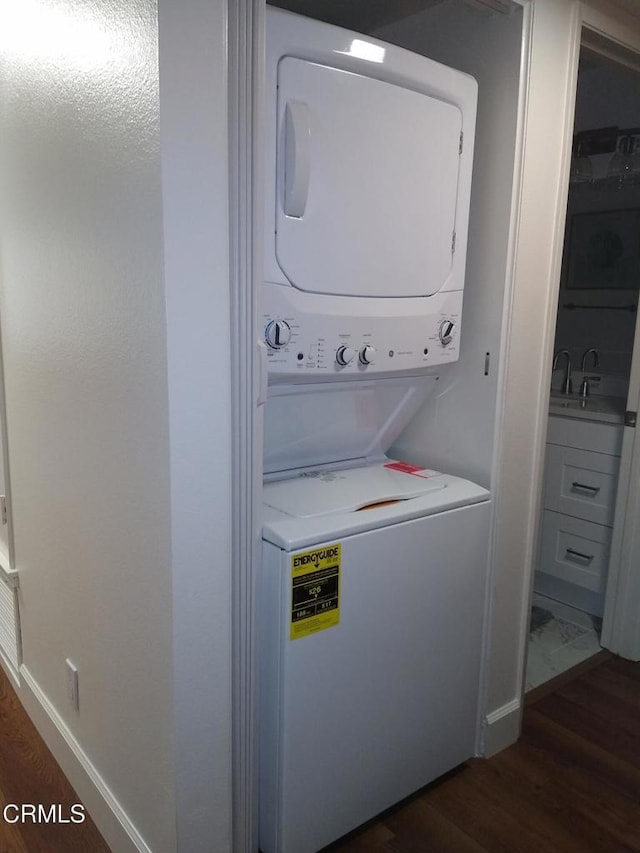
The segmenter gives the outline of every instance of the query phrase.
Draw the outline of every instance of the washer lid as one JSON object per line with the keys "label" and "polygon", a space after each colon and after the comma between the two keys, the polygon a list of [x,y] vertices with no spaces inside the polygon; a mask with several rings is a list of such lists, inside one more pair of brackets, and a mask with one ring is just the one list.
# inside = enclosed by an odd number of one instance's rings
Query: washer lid
{"label": "washer lid", "polygon": [[276,246],[277,262],[290,283],[300,290],[321,294],[367,297],[423,297],[440,291],[451,275],[459,178],[462,113],[458,107],[430,95],[367,76],[286,55],[278,64]]}
{"label": "washer lid", "polygon": [[297,518],[311,518],[347,512],[357,512],[413,498],[444,489],[446,485],[446,479],[440,472],[400,462],[389,461],[382,463],[341,470],[307,472],[294,478],[265,484],[263,499],[266,505]]}
{"label": "washer lid", "polygon": [[[288,480],[268,483],[264,485],[263,539],[287,551],[309,547],[403,522],[435,516],[445,511],[458,510],[489,501],[491,495],[484,488],[464,479],[424,469],[409,470],[402,463],[385,462],[354,469],[332,471],[329,476],[324,472],[315,476],[301,476]],[[460,515],[460,535],[464,535],[464,516]],[[376,498],[381,502],[371,503]]]}

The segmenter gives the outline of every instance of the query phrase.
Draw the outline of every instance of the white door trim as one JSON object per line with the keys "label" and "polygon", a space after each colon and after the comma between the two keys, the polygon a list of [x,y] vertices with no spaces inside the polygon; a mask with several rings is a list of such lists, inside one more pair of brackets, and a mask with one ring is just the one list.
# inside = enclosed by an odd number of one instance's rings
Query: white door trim
{"label": "white door trim", "polygon": [[[562,251],[562,238],[567,196],[577,68],[577,47],[571,55],[570,44],[579,40],[577,3],[567,0],[533,0],[530,40],[522,46],[529,53],[524,149],[515,254],[515,279],[510,308],[509,335],[503,368],[505,374],[500,425],[501,430],[494,557],[494,581],[491,655],[489,661],[487,719],[495,721],[494,713],[505,707],[512,714],[520,716],[528,635],[529,615],[547,420],[548,376],[550,372]],[[506,745],[501,737],[492,738],[490,726],[487,732],[487,755]]]}
{"label": "white door trim", "polygon": [[258,405],[260,374],[257,341],[262,276],[263,193],[262,136],[265,0],[237,0],[229,6],[229,174],[231,337],[232,503],[232,590],[233,612],[232,632],[233,726],[233,853],[249,853],[257,848],[258,797],[257,792],[258,744],[257,737],[256,588],[261,552],[262,412]]}
{"label": "white door trim", "polygon": [[[517,253],[522,207],[522,197],[530,68],[532,55],[534,0],[515,0],[522,8],[522,33],[517,127],[515,141],[514,164],[509,243],[498,367],[499,373],[494,434],[495,451],[491,480],[495,490],[493,516],[489,555],[491,589],[495,580],[496,564],[499,559],[500,534],[498,521],[502,506],[499,485],[504,453],[504,424],[507,399],[507,384],[517,265]],[[485,611],[484,664],[481,688],[483,714],[478,741],[478,754],[488,758],[517,740],[521,719],[521,684],[526,652],[526,638],[522,633],[519,646],[518,671],[513,696],[498,707],[490,708],[491,654],[491,637],[496,608],[493,595],[488,594]]]}

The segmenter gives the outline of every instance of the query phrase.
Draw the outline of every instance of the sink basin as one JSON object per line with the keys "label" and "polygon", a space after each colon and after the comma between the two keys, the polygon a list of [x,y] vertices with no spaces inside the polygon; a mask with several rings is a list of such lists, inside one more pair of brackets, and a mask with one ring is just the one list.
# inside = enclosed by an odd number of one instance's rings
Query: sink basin
{"label": "sink basin", "polygon": [[626,399],[621,397],[610,397],[593,395],[583,399],[578,395],[565,395],[553,392],[550,397],[549,406],[549,414],[557,416],[567,417],[619,424],[624,423],[624,416],[626,408]]}

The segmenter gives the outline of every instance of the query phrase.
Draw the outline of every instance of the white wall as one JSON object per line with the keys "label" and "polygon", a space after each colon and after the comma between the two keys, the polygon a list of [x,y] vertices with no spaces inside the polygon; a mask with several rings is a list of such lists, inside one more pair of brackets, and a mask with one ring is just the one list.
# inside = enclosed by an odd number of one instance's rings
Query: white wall
{"label": "white wall", "polygon": [[[156,852],[175,850],[175,806],[173,789],[171,567],[166,329],[164,300],[156,4],[151,0],[21,0],[3,5],[0,26],[1,57],[0,94],[2,133],[0,140],[2,272],[1,305],[16,565],[20,573],[20,604],[24,660],[22,681],[56,719],[129,816],[146,843]],[[70,658],[79,670],[80,710],[75,712],[66,696],[64,658]]]}
{"label": "white wall", "polygon": [[[2,136],[0,148],[2,183],[2,316],[16,564],[20,572],[23,647],[20,696],[114,850],[151,849],[156,853],[231,849],[230,327],[228,256],[227,2],[160,2],[161,88],[158,79],[158,24],[156,0],[24,0],[5,6],[0,19]],[[71,708],[65,689],[65,657],[79,669],[80,711]]]}
{"label": "white wall", "polygon": [[[0,103],[3,125],[0,143],[2,274],[1,302],[16,561],[19,572],[24,660],[19,695],[115,852],[231,850],[231,447],[228,195],[227,0],[185,0],[180,6],[167,0],[15,0],[0,12]],[[64,659],[70,658],[79,670],[80,710],[73,710],[66,694]],[[158,37],[162,59],[159,88]]]}

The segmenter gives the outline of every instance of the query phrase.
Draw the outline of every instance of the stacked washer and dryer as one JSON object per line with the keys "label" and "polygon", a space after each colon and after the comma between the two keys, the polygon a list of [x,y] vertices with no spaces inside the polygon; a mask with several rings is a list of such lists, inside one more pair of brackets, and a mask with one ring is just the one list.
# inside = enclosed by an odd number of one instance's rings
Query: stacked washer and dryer
{"label": "stacked washer and dryer", "polygon": [[264,350],[268,381],[265,423],[263,550],[259,603],[260,705],[260,847],[263,853],[313,853],[473,755],[477,728],[490,509],[490,493],[474,483],[385,455],[408,422],[438,388],[441,375],[459,354],[477,86],[469,76],[394,46],[269,7],[267,17],[266,100],[267,177],[265,223]]}

